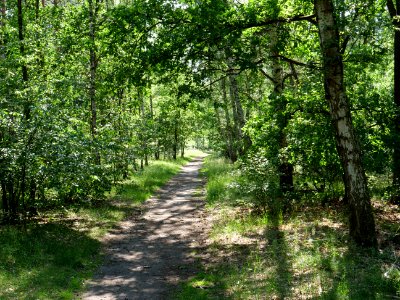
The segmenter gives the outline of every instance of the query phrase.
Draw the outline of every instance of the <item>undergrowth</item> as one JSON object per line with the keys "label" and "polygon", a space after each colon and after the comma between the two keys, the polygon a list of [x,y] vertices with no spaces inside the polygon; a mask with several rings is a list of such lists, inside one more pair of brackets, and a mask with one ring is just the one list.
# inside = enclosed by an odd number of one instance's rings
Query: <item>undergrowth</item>
{"label": "undergrowth", "polygon": [[141,208],[140,204],[144,202],[157,188],[161,186],[179,171],[180,167],[185,164],[193,157],[200,154],[193,151],[188,153],[188,158],[180,159],[173,161],[151,161],[147,168],[134,174],[111,192],[106,201],[101,201],[90,206],[43,212],[35,219],[20,225],[0,225],[0,300],[69,299],[76,299],[83,288],[84,281],[92,276],[94,271],[102,261],[101,250],[101,238],[120,221]]}
{"label": "undergrowth", "polygon": [[398,222],[400,215],[399,208],[375,199],[374,202],[380,245],[378,250],[361,248],[355,245],[348,236],[346,211],[343,206],[300,205],[287,215],[269,215],[268,212],[262,213],[246,203],[241,194],[237,193],[235,184],[240,174],[233,166],[220,158],[209,157],[202,172],[207,176],[206,195],[208,213],[213,214],[213,227],[208,248],[208,258],[202,272],[183,284],[176,298],[181,299],[398,299],[400,295],[400,253],[399,238],[400,228]]}

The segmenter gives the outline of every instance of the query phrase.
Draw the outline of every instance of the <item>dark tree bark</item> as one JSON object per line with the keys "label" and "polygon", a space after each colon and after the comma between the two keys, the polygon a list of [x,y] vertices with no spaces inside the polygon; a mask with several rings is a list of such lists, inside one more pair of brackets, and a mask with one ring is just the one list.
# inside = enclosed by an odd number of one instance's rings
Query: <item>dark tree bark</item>
{"label": "dark tree bark", "polygon": [[[17,0],[18,20],[18,36],[20,45],[20,54],[23,58],[25,54],[24,36],[23,23],[23,21],[22,0]],[[24,105],[24,116],[26,120],[30,120],[31,109],[30,104],[27,100]],[[23,82],[26,83],[28,82],[28,70],[26,64],[23,62],[21,67],[22,75]]]}
{"label": "dark tree bark", "polygon": [[40,2],[39,0],[35,0],[35,15],[36,21],[39,17],[39,10]]}
{"label": "dark tree bark", "polygon": [[323,58],[324,76],[325,97],[329,105],[331,118],[335,133],[336,145],[343,170],[348,196],[350,219],[350,235],[358,244],[366,246],[377,246],[375,227],[375,223],[367,185],[367,181],[362,163],[360,147],[355,134],[348,100],[344,86],[343,58],[340,52],[339,41],[339,34],[337,29],[332,0],[315,0],[314,3],[315,12],[317,17],[317,25],[319,30],[320,44]]}
{"label": "dark tree bark", "polygon": [[8,201],[9,211],[11,214],[11,219],[13,219],[17,216],[18,206],[18,202],[16,198],[16,194],[14,190],[14,178],[11,176],[9,176],[9,177],[6,184],[6,189],[8,193]]}
{"label": "dark tree bark", "polygon": [[393,136],[393,167],[392,169],[394,193],[391,200],[396,203],[400,204],[400,19],[400,0],[396,0],[396,6],[392,0],[387,0],[387,7],[391,17],[392,17],[395,31],[394,38],[394,102],[396,109],[396,114],[394,119]]}
{"label": "dark tree bark", "polygon": [[[9,211],[6,180],[6,171],[4,170],[0,170],[1,185],[2,195],[2,209],[4,213],[8,213]],[[6,17],[6,0],[2,0],[1,3],[1,12],[0,27],[2,27],[5,25]],[[0,45],[0,49],[3,50],[3,48],[6,44],[5,38],[1,35]],[[4,137],[6,133],[0,131],[0,142],[3,143],[4,141]],[[5,59],[7,59],[6,58],[5,54],[0,57]]]}
{"label": "dark tree bark", "polygon": [[6,17],[6,9],[7,5],[5,4],[7,4],[6,0],[2,0],[1,3],[1,15],[2,19],[1,22],[1,26],[5,25],[4,24],[4,21]]}
{"label": "dark tree bark", "polygon": [[7,193],[7,188],[6,181],[3,177],[1,181],[2,195],[2,206],[3,212],[8,213],[9,211],[9,203]]}
{"label": "dark tree bark", "polygon": [[[25,209],[25,206],[26,178],[26,150],[25,148],[21,155],[22,157],[21,175],[18,181],[20,182],[19,191],[17,183],[13,181],[11,175],[9,178],[8,186],[9,192],[9,204],[11,212],[12,218],[16,218],[18,211],[19,203],[19,199],[21,199]],[[18,30],[19,48],[21,57],[24,58],[25,54],[23,16],[22,0],[17,0],[17,4]],[[25,99],[23,106],[23,112],[24,118],[26,123],[28,123],[31,117],[31,102]],[[29,79],[27,66],[24,61],[21,66],[22,76],[22,80],[25,86],[27,84]],[[28,140],[28,144],[30,143]]]}
{"label": "dark tree bark", "polygon": [[229,103],[226,90],[226,81],[224,77],[221,81],[221,86],[223,103],[223,107],[225,118],[226,125],[225,128],[225,134],[227,146],[227,152],[229,159],[233,162],[237,161],[238,156],[236,150],[234,146],[233,134],[233,130],[230,116],[228,108],[229,107]]}

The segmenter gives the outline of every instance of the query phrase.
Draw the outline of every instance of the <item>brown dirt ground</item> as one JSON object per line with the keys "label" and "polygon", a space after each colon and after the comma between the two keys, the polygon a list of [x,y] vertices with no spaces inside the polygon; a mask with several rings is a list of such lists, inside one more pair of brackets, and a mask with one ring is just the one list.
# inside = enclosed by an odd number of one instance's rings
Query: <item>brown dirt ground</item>
{"label": "brown dirt ground", "polygon": [[172,179],[150,199],[145,203],[143,213],[139,216],[134,216],[122,222],[104,238],[106,260],[91,281],[87,283],[87,289],[81,298],[85,300],[95,300],[171,299],[173,293],[181,281],[189,278],[198,271],[200,257],[195,253],[200,253],[205,245],[209,228],[203,208],[204,204],[199,190],[204,184],[198,173],[204,157],[199,157],[182,168],[181,172]]}

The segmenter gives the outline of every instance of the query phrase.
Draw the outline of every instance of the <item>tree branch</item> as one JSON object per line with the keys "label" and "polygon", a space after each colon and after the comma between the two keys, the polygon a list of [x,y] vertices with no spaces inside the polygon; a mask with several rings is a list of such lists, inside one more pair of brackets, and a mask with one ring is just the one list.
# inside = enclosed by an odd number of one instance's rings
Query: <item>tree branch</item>
{"label": "tree branch", "polygon": [[341,54],[343,55],[345,53],[346,49],[351,37],[349,36],[351,35],[346,35],[343,41],[341,46],[340,53]]}
{"label": "tree branch", "polygon": [[294,60],[289,58],[282,55],[278,55],[274,56],[269,56],[272,58],[279,58],[283,60],[284,61],[288,62],[290,64],[301,66],[314,69],[321,69],[315,65],[317,64],[315,63],[305,63]]}
{"label": "tree branch", "polygon": [[276,83],[274,79],[273,80],[272,76],[269,75],[266,71],[261,68],[260,67],[260,72],[267,78],[274,83]]}
{"label": "tree branch", "polygon": [[298,21],[308,21],[313,24],[316,25],[316,17],[313,13],[312,15],[299,15],[285,18],[283,17],[275,19],[261,21],[259,22],[252,22],[241,24],[236,24],[229,27],[234,27],[240,29],[247,29],[259,27],[263,27],[269,25],[280,23],[288,23]]}

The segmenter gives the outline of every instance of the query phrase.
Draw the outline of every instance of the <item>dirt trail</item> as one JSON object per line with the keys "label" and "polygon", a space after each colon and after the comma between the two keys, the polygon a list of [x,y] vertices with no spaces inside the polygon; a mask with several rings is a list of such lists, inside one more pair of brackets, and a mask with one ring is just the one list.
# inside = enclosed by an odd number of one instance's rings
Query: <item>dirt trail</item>
{"label": "dirt trail", "polygon": [[86,300],[107,300],[116,299],[120,300],[145,299],[171,299],[171,293],[180,281],[186,279],[196,273],[196,258],[192,253],[200,248],[206,238],[207,226],[202,208],[204,203],[196,194],[196,189],[203,184],[198,175],[202,160],[202,156],[189,163],[154,196],[146,202],[143,215],[137,217],[133,217],[119,224],[119,227],[108,234],[105,239],[106,245],[106,261],[92,280],[82,298]]}

